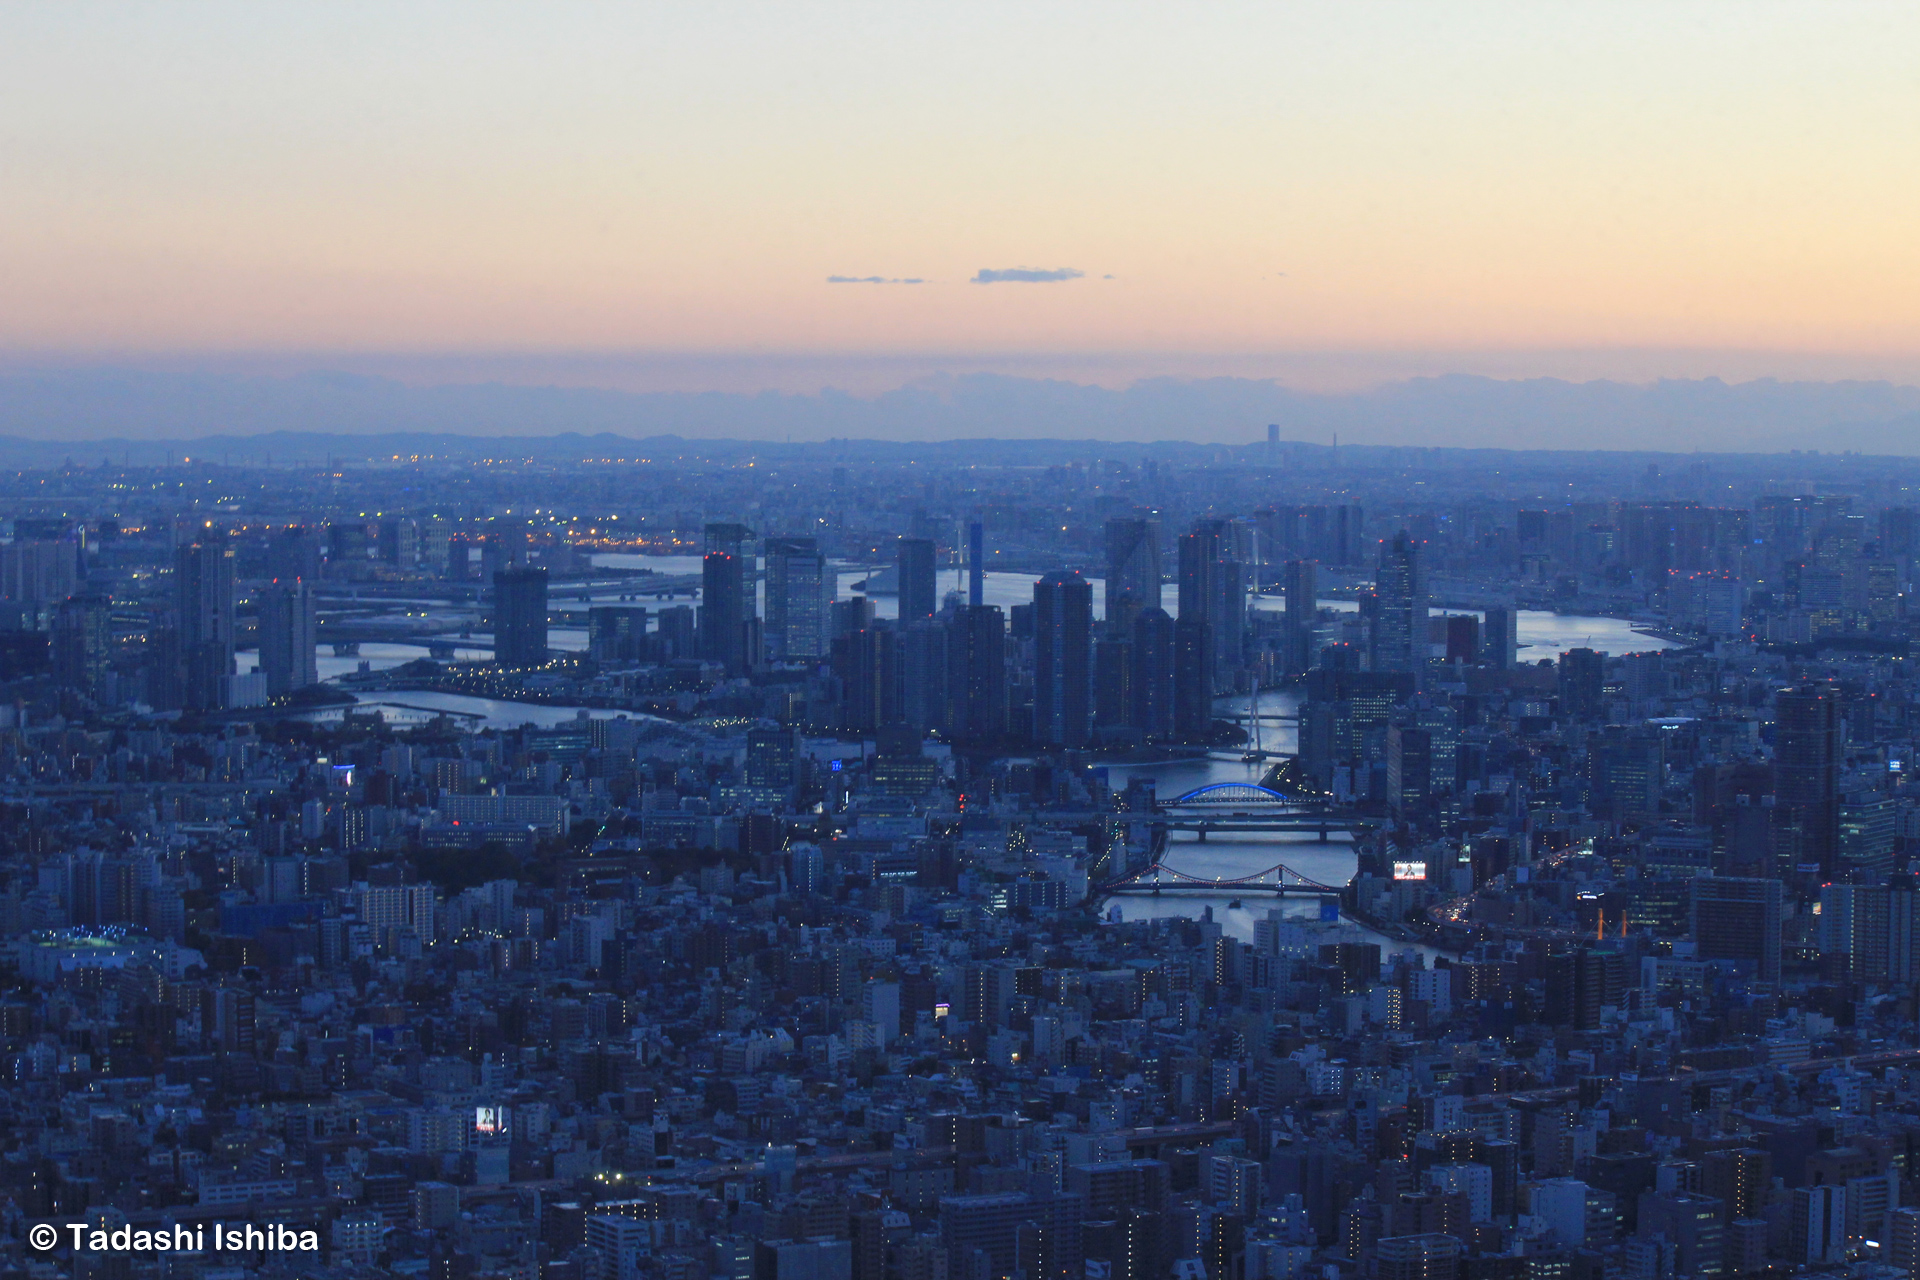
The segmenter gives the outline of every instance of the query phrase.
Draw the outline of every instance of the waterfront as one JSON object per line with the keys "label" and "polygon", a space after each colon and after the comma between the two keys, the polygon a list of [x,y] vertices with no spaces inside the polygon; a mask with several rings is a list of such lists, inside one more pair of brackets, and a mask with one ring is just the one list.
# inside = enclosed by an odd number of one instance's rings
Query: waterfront
{"label": "waterfront", "polygon": [[[1334,832],[1324,844],[1311,835],[1249,833],[1229,837],[1216,834],[1201,843],[1193,833],[1173,832],[1162,859],[1163,864],[1195,877],[1214,879],[1247,876],[1281,863],[1317,883],[1340,887],[1352,880],[1357,860],[1350,835]],[[1251,942],[1255,920],[1276,908],[1287,917],[1317,920],[1320,902],[1314,896],[1284,897],[1252,893],[1237,899],[1231,894],[1180,893],[1156,896],[1116,895],[1101,906],[1127,920],[1185,916],[1197,918],[1209,907],[1226,932]],[[1159,799],[1171,799],[1202,786],[1234,782],[1257,784],[1270,766],[1265,762],[1245,762],[1236,754],[1215,753],[1202,757],[1147,763],[1105,763],[1111,787],[1122,792],[1133,778],[1153,778]],[[1266,748],[1291,754],[1297,745],[1297,730],[1290,721],[1264,729]],[[1277,692],[1261,696],[1262,713],[1297,714],[1299,697]],[[1244,699],[1233,699],[1232,710],[1244,709]],[[1383,947],[1403,946],[1380,936]]]}
{"label": "waterfront", "polygon": [[[1633,652],[1651,652],[1677,647],[1673,642],[1635,631],[1630,620],[1611,616],[1558,614],[1537,610],[1520,610],[1516,622],[1518,657],[1524,661],[1552,659],[1567,649],[1584,646],[1610,656]],[[1006,610],[1032,602],[1034,585],[1040,574],[1018,572],[987,571],[983,576],[983,602]],[[592,558],[596,566],[649,569],[664,575],[699,574],[699,556],[651,556],[605,552]],[[863,566],[835,560],[838,600],[858,594],[853,585],[885,571],[886,565]],[[949,568],[937,571],[938,595],[967,590],[965,570]],[[1249,607],[1257,613],[1284,613],[1284,602],[1277,593],[1253,593]],[[892,594],[871,597],[877,618],[897,618],[899,600]],[[1178,613],[1178,584],[1169,582],[1162,585],[1161,606],[1171,614]],[[1104,579],[1091,576],[1095,617],[1104,617]],[[1341,612],[1356,612],[1358,605],[1354,600],[1321,598],[1320,607]],[[1483,618],[1479,610],[1433,610],[1434,614],[1467,613]]]}
{"label": "waterfront", "polygon": [[349,712],[359,716],[376,711],[391,724],[412,727],[426,723],[442,714],[459,717],[466,731],[513,729],[528,724],[545,729],[575,720],[583,711],[594,718],[626,717],[634,720],[659,721],[644,713],[565,705],[548,705],[425,690],[405,690],[386,695],[360,695],[352,705],[330,706],[303,714],[300,718],[318,723],[339,722]]}

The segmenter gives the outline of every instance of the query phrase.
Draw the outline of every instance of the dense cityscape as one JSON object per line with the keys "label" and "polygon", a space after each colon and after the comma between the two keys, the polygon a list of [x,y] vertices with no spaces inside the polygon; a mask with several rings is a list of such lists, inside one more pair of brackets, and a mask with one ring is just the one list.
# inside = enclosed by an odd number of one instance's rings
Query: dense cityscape
{"label": "dense cityscape", "polygon": [[1907,865],[1920,834],[1912,591],[1920,538],[1920,468],[1892,459],[1339,450],[1278,439],[1240,448],[979,445],[935,454],[851,444],[554,461],[411,458],[27,470],[0,476],[11,539],[0,546],[0,922],[6,932],[0,1214],[5,1275],[754,1280],[1656,1280],[1688,1275],[1920,1275],[1920,901]]}

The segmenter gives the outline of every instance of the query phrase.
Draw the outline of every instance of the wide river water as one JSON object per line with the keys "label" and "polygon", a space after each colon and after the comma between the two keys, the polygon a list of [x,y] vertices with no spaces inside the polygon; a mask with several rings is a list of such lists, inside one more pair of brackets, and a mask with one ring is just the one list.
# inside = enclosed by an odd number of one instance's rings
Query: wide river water
{"label": "wide river water", "polygon": [[[1350,836],[1333,832],[1324,844],[1314,835],[1251,833],[1228,837],[1215,833],[1202,843],[1193,833],[1173,832],[1161,860],[1164,866],[1204,879],[1239,878],[1283,864],[1309,880],[1336,887],[1345,886],[1354,874],[1357,861]],[[1198,917],[1208,906],[1227,932],[1251,942],[1255,920],[1270,911],[1309,921],[1319,916],[1318,898],[1310,895],[1284,897],[1252,892],[1240,896],[1185,893],[1150,896],[1117,895],[1106,906],[1128,920],[1176,916]],[[1121,792],[1134,777],[1153,778],[1158,797],[1164,801],[1205,785],[1230,782],[1258,783],[1271,763],[1241,761],[1237,754],[1216,753],[1205,757],[1143,764],[1106,763],[1110,786]],[[1263,726],[1263,747],[1291,754],[1297,745],[1297,729],[1291,721]],[[1278,692],[1262,695],[1259,709],[1265,715],[1298,713],[1298,697]],[[1231,709],[1243,712],[1246,701],[1235,698]],[[1381,939],[1386,947],[1402,945]]]}
{"label": "wide river water", "polygon": [[[1357,865],[1350,837],[1336,833],[1324,844],[1312,836],[1280,834],[1214,835],[1202,844],[1191,833],[1174,833],[1163,860],[1167,865],[1203,879],[1245,876],[1281,864],[1316,882],[1340,887],[1349,881]],[[1550,658],[1571,647],[1588,647],[1609,655],[1674,648],[1668,641],[1635,632],[1626,619],[1522,610],[1517,621],[1519,655],[1524,661]],[[1251,941],[1254,919],[1272,909],[1307,921],[1318,917],[1318,901],[1310,896],[1275,899],[1264,895],[1222,896],[1180,894],[1158,897],[1117,897],[1108,904],[1125,919],[1200,915],[1208,906],[1227,933]],[[546,726],[573,719],[579,707],[541,705],[442,693],[412,692],[366,697],[362,704],[381,704],[383,714],[396,721],[424,721],[437,711],[466,714],[475,728],[506,728],[528,723]],[[1216,754],[1202,758],[1145,764],[1106,764],[1113,789],[1123,791],[1132,776],[1152,777],[1162,799],[1219,782],[1258,782],[1267,765],[1240,761],[1237,754]],[[368,643],[354,656],[334,655],[330,646],[319,646],[318,663],[323,680],[355,672],[364,664],[375,671],[427,655],[424,646]],[[984,575],[984,602],[1005,608],[1032,601],[1035,574],[990,572]],[[595,555],[597,565],[652,569],[665,575],[699,573],[699,556]],[[1266,725],[1266,749],[1291,754],[1298,739],[1293,724]],[[550,628],[550,643],[556,649],[583,650],[587,641],[584,628]],[[843,565],[838,574],[839,600],[855,594],[851,586],[879,569]],[[1292,715],[1298,708],[1294,695],[1276,692],[1262,696],[1261,711]],[[947,568],[939,573],[940,593],[964,589],[964,572]],[[896,597],[873,597],[877,616],[897,617]],[[1279,597],[1257,594],[1251,605],[1258,611],[1282,611]],[[1176,612],[1177,586],[1163,586],[1163,608]],[[1351,601],[1322,599],[1321,606],[1346,611],[1358,607]],[[1364,930],[1391,951],[1406,946]],[[1101,581],[1093,578],[1096,612],[1102,603]],[[254,654],[239,655],[240,670],[252,669]],[[486,651],[462,650],[458,658],[486,657]]]}

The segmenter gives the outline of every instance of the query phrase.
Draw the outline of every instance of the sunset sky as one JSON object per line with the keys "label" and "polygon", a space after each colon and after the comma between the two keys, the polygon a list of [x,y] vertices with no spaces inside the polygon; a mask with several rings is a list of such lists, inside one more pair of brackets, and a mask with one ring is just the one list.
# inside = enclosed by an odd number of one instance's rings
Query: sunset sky
{"label": "sunset sky", "polygon": [[[863,367],[885,380],[935,366],[1080,371],[1103,382],[1157,373],[1230,372],[1325,384],[1448,367],[1503,375],[1920,376],[1920,5],[1708,3],[945,4],[195,3],[105,5],[65,1],[0,5],[0,355],[11,364],[105,360],[385,366],[489,376],[772,387]],[[1068,278],[975,280],[1016,269]]]}

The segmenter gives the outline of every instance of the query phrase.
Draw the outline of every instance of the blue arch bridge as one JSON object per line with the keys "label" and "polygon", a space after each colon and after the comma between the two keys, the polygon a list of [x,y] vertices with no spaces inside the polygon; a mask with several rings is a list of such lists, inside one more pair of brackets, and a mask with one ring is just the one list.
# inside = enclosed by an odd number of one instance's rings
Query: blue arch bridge
{"label": "blue arch bridge", "polygon": [[1378,821],[1332,805],[1322,797],[1290,795],[1264,785],[1240,782],[1213,783],[1157,804],[1156,828],[1162,831],[1192,831],[1203,843],[1210,833],[1313,833],[1324,843],[1334,831],[1358,833],[1375,827]]}

